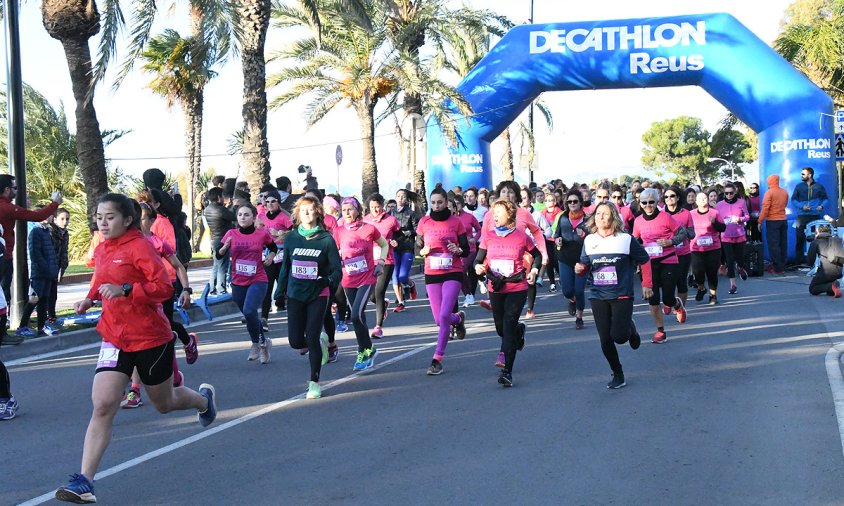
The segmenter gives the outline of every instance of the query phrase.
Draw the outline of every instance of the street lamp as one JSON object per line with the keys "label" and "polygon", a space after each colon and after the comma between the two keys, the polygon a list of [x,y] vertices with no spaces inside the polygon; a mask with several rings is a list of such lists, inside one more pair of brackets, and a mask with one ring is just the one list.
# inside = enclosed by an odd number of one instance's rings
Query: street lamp
{"label": "street lamp", "polygon": [[710,157],[706,160],[710,162],[719,161],[723,162],[729,166],[731,171],[731,181],[735,181],[735,163],[731,161],[722,158],[714,157]]}

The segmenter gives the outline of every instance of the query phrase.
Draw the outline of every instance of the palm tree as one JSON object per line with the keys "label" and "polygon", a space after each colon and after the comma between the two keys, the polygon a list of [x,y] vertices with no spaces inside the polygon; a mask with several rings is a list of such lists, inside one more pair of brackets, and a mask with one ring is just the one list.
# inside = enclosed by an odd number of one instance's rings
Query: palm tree
{"label": "palm tree", "polygon": [[195,227],[195,196],[197,188],[197,179],[201,171],[201,135],[203,116],[203,87],[217,74],[210,69],[216,59],[213,52],[205,52],[207,48],[201,40],[191,37],[184,39],[175,30],[167,29],[159,36],[150,39],[140,58],[145,62],[143,69],[155,76],[148,86],[155,93],[165,98],[168,107],[179,104],[183,111],[185,122],[187,171],[189,179],[187,190],[188,223]]}
{"label": "palm tree", "polygon": [[93,93],[95,82],[92,76],[92,63],[88,40],[100,31],[100,17],[94,2],[87,0],[42,0],[42,22],[50,36],[60,41],[63,47],[68,65],[76,107],[75,111],[76,125],[76,150],[87,202],[87,218],[93,226],[97,199],[108,191],[108,184],[104,153],[103,141],[93,102]]}

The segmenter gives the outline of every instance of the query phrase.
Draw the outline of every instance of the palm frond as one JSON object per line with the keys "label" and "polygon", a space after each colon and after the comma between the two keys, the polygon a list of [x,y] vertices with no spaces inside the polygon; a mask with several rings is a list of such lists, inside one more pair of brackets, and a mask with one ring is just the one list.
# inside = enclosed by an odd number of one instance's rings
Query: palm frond
{"label": "palm frond", "polygon": [[115,54],[117,42],[125,26],[125,19],[122,12],[119,0],[103,0],[102,4],[101,23],[101,29],[97,60],[93,70],[91,90],[89,94],[93,91],[94,86],[104,78],[108,65]]}
{"label": "palm frond", "polygon": [[134,24],[131,29],[128,53],[115,80],[114,88],[118,87],[132,69],[136,60],[140,57],[143,52],[147,42],[150,37],[152,26],[154,22],[157,9],[155,0],[136,0],[134,4],[135,8],[133,14]]}

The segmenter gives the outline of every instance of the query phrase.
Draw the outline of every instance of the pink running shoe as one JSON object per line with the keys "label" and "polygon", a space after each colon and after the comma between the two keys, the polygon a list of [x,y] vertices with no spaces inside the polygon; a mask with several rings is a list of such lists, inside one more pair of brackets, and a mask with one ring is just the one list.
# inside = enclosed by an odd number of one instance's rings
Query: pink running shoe
{"label": "pink running shoe", "polygon": [[189,365],[195,363],[198,358],[198,335],[195,333],[189,333],[190,340],[184,347],[186,361]]}

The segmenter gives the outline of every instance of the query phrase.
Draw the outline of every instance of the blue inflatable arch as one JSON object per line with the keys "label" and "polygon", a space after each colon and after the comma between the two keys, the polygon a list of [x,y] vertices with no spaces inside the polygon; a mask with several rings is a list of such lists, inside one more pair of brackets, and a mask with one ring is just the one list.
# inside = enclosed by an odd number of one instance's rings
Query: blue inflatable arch
{"label": "blue inflatable arch", "polygon": [[[505,35],[457,87],[476,112],[469,125],[455,113],[459,142],[455,149],[444,137],[438,124],[431,120],[428,125],[428,182],[442,182],[447,189],[455,185],[492,188],[490,144],[539,94],[546,91],[699,85],[758,134],[761,189],[766,189],[765,179],[771,174],[780,174],[782,187],[791,194],[804,165],[815,168],[815,178],[825,186],[829,194],[827,214],[837,216],[838,188],[832,142],[833,135],[832,100],[821,90],[730,14],[718,14],[517,26]],[[792,207],[788,219],[793,219],[797,213]]]}

